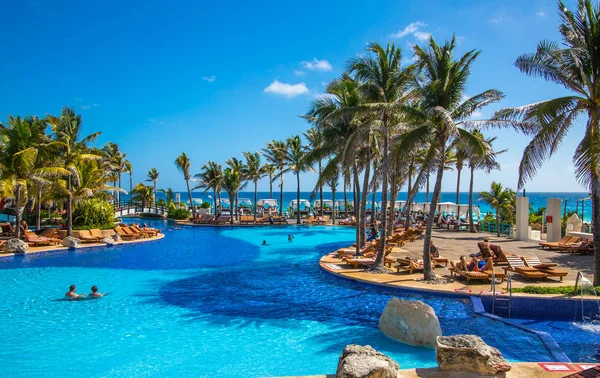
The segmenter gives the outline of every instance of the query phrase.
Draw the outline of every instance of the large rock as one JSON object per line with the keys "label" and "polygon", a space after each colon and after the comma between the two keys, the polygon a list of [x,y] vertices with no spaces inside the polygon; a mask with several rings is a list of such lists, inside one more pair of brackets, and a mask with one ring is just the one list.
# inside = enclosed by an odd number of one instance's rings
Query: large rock
{"label": "large rock", "polygon": [[567,218],[566,232],[581,232],[582,230],[583,223],[580,219],[576,213]]}
{"label": "large rock", "polygon": [[400,367],[398,363],[387,356],[377,351],[370,346],[347,345],[339,359],[336,375],[337,378],[396,378]]}
{"label": "large rock", "polygon": [[479,336],[473,335],[457,335],[455,336],[446,336],[438,337],[436,347],[436,357],[440,370],[447,371],[468,371],[477,373],[481,375],[494,375],[500,373],[510,371],[511,365],[502,355],[499,350],[486,344]]}
{"label": "large rock", "polygon": [[80,239],[74,238],[75,237],[66,236],[62,241],[62,245],[69,248],[76,248],[80,242]]}
{"label": "large rock", "polygon": [[5,252],[10,253],[24,253],[28,251],[29,245],[25,242],[19,239],[15,238],[8,240],[5,245]]}
{"label": "large rock", "polygon": [[387,336],[407,344],[415,346],[420,346],[435,347],[437,337],[442,336],[442,332],[439,321],[432,307],[420,301],[413,301],[401,300],[397,298],[392,298],[388,303],[379,321],[379,329]]}
{"label": "large rock", "polygon": [[116,241],[112,238],[110,237],[106,237],[102,239],[101,238],[101,242],[106,244],[110,246],[112,246],[115,242]]}

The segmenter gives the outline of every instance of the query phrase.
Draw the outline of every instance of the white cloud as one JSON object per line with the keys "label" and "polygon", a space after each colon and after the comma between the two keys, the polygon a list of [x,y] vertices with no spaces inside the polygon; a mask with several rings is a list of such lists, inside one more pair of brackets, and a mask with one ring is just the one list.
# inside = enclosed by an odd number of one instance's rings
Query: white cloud
{"label": "white cloud", "polygon": [[81,109],[86,110],[90,109],[90,106],[88,105],[83,105],[82,104]]}
{"label": "white cloud", "polygon": [[96,108],[100,107],[100,104],[96,103],[92,103],[94,104],[92,105],[95,109]]}
{"label": "white cloud", "polygon": [[213,82],[217,79],[216,78],[214,75],[209,77],[205,76],[201,79],[203,80],[211,83]]}
{"label": "white cloud", "polygon": [[332,67],[330,63],[326,60],[319,60],[315,58],[311,61],[305,61],[301,62],[304,68],[309,69],[307,70],[327,71],[331,71]]}
{"label": "white cloud", "polygon": [[417,31],[413,34],[417,40],[422,42],[427,40],[430,38],[431,34],[432,33],[427,32]]}
{"label": "white cloud", "polygon": [[412,23],[411,23],[402,30],[394,34],[391,34],[390,37],[395,38],[401,38],[410,34],[412,34],[416,32],[421,28],[428,25],[421,21],[417,21]]}
{"label": "white cloud", "polygon": [[294,70],[294,74],[297,76],[304,76],[305,74],[305,72],[300,70]]}
{"label": "white cloud", "polygon": [[275,80],[267,87],[264,90],[265,93],[271,93],[284,96],[288,98],[292,98],[309,92],[308,88],[306,87],[305,83],[294,84],[282,83],[277,80]]}
{"label": "white cloud", "polygon": [[540,17],[544,17],[545,15],[546,14],[542,11],[538,11],[536,14],[536,16]]}
{"label": "white cloud", "polygon": [[501,16],[497,16],[497,17],[490,19],[489,22],[493,24],[497,24],[502,22],[503,20],[503,18]]}

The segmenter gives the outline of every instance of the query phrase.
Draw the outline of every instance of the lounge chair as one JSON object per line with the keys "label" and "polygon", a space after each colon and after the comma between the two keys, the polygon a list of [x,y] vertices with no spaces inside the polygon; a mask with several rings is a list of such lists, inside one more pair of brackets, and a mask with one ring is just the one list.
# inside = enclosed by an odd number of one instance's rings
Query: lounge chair
{"label": "lounge chair", "polygon": [[303,224],[314,224],[316,220],[314,216],[309,216],[305,221],[304,219]]}
{"label": "lounge chair", "polygon": [[78,237],[82,242],[91,243],[95,243],[99,242],[101,238],[100,238],[93,236],[89,230],[79,230],[78,233],[79,233],[79,237]]}
{"label": "lounge chair", "polygon": [[202,224],[207,224],[211,223],[215,220],[215,216],[210,214],[206,214],[205,217],[202,218],[199,223]]}
{"label": "lounge chair", "polygon": [[142,236],[141,235],[135,234],[129,234],[125,232],[122,228],[123,227],[115,227],[114,230],[122,239],[129,239],[129,240],[134,239],[138,239]]}
{"label": "lounge chair", "polygon": [[356,219],[353,215],[351,218],[343,219],[338,222],[338,225],[356,225]]}
{"label": "lounge chair", "polygon": [[470,271],[466,270],[462,265],[460,261],[456,262],[452,261],[450,263],[451,267],[449,268],[452,277],[455,273],[459,277],[465,278],[468,284],[472,280],[490,280],[490,275],[482,272]]}
{"label": "lounge chair", "polygon": [[492,277],[493,277],[502,281],[506,280],[507,275],[506,271],[503,271],[494,269],[493,263],[492,261],[491,267],[490,269],[482,270],[481,272],[488,275],[491,281]]}
{"label": "lounge chair", "polygon": [[330,220],[330,216],[324,215],[326,216],[321,216],[316,219],[316,224],[323,225],[328,224]]}
{"label": "lounge chair", "polygon": [[2,236],[10,236],[14,235],[14,230],[11,224],[9,223],[2,223],[4,224],[0,224]]}
{"label": "lounge chair", "polygon": [[531,267],[526,267],[523,261],[517,256],[507,256],[508,266],[503,268],[505,272],[512,271],[522,276],[527,279],[546,279],[549,275],[543,272],[538,269]]}
{"label": "lounge chair", "polygon": [[541,249],[548,248],[550,249],[557,248],[561,245],[568,244],[569,244],[570,239],[574,238],[573,237],[569,235],[564,235],[559,241],[555,242],[540,242],[539,245],[543,248]]}
{"label": "lounge chair", "polygon": [[227,215],[220,215],[215,219],[211,221],[211,223],[216,224],[223,224],[230,223],[231,219],[231,216]]}
{"label": "lounge chair", "polygon": [[413,272],[418,271],[423,271],[424,267],[423,262],[418,261],[410,259],[397,259],[398,264],[394,265],[395,269],[396,267],[397,272],[400,272],[400,270],[404,270],[408,271],[409,274],[413,274]]}
{"label": "lounge chair", "polygon": [[272,222],[275,223],[283,224],[287,224],[287,219],[283,216],[275,215],[271,217]]}
{"label": "lounge chair", "polygon": [[40,232],[39,236],[43,237],[52,238],[58,238],[58,232],[56,228],[45,228]]}
{"label": "lounge chair", "polygon": [[495,264],[503,263],[507,263],[507,256],[506,254],[499,245],[490,244],[489,246],[490,250],[494,255],[494,259],[493,260]]}
{"label": "lounge chair", "polygon": [[343,261],[353,266],[354,269],[358,269],[361,265],[367,267],[372,265],[376,262],[374,257],[372,258],[344,258]]}
{"label": "lounge chair", "polygon": [[440,265],[441,267],[442,263],[445,267],[447,267],[449,262],[448,258],[442,257],[443,256],[435,257],[432,256],[431,259],[432,263],[436,265]]}
{"label": "lounge chair", "polygon": [[563,277],[567,276],[568,272],[557,268],[558,264],[552,263],[545,263],[547,264],[542,263],[537,256],[521,256],[522,261],[524,262],[527,267],[531,267],[539,270],[547,274],[552,277],[559,277],[561,283],[563,281]]}
{"label": "lounge chair", "polygon": [[127,234],[136,235],[138,235],[145,238],[145,237],[149,237],[151,235],[148,233],[142,232],[138,232],[134,230],[130,227],[129,226],[126,226],[122,227],[123,231]]}
{"label": "lounge chair", "polygon": [[137,225],[133,225],[129,227],[135,232],[141,234],[145,234],[151,237],[156,236],[159,232],[159,230],[153,229],[140,229]]}
{"label": "lounge chair", "polygon": [[35,232],[30,231],[26,231],[24,232],[25,240],[26,242],[35,245],[33,246],[46,245],[56,244],[61,240],[57,239],[53,239],[39,236],[34,233]]}
{"label": "lounge chair", "polygon": [[91,235],[99,239],[99,241],[105,238],[105,237],[100,229],[90,229],[90,231]]}
{"label": "lounge chair", "polygon": [[254,216],[252,215],[241,215],[239,221],[240,224],[249,224],[254,222]]}
{"label": "lounge chair", "polygon": [[[354,256],[356,253],[356,248],[353,248],[350,247],[346,248],[341,248],[336,251],[338,258],[342,259],[344,257]],[[364,254],[375,251],[374,250],[374,245],[370,243],[367,243],[363,248],[359,250],[359,254]]]}

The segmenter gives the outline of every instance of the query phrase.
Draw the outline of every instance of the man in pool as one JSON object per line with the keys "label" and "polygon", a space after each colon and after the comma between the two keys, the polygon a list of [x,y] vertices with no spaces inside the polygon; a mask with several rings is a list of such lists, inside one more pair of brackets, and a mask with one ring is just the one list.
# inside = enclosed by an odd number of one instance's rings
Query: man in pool
{"label": "man in pool", "polygon": [[89,297],[97,298],[102,297],[105,295],[98,292],[98,287],[94,285],[91,288],[92,293],[89,294]]}
{"label": "man in pool", "polygon": [[288,236],[288,240],[289,242],[293,241],[294,237],[292,234],[289,234]]}
{"label": "man in pool", "polygon": [[70,285],[69,290],[65,295],[66,298],[69,299],[79,299],[84,297],[84,295],[77,294],[75,291],[76,291],[76,285],[72,284],[74,285]]}
{"label": "man in pool", "polygon": [[268,245],[266,240],[263,240],[262,245],[266,245],[264,246]]}

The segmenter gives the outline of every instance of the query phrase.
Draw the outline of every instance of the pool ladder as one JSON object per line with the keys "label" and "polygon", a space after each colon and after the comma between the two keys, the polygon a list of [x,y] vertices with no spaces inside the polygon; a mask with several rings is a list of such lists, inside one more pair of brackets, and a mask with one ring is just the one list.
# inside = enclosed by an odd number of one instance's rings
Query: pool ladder
{"label": "pool ladder", "polygon": [[512,300],[512,273],[509,272],[507,280],[507,286],[508,296],[500,294],[496,292],[496,284],[495,273],[492,273],[491,282],[492,280],[492,314],[496,315],[498,310],[505,311],[505,315],[509,318],[511,314]]}

